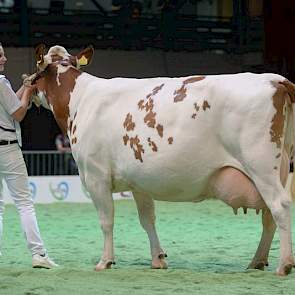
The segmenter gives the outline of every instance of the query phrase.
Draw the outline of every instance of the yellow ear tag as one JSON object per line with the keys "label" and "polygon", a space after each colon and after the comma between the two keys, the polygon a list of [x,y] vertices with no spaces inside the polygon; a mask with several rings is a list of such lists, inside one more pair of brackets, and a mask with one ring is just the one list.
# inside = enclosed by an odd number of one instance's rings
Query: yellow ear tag
{"label": "yellow ear tag", "polygon": [[82,56],[78,61],[79,65],[84,66],[88,64],[88,60],[83,54]]}

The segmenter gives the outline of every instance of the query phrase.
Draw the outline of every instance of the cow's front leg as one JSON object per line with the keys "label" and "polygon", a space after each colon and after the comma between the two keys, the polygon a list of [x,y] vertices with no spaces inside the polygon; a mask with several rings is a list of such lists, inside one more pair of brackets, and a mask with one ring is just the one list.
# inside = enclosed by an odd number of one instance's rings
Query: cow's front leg
{"label": "cow's front leg", "polygon": [[112,196],[110,189],[107,185],[99,183],[95,187],[91,187],[88,191],[90,192],[91,197],[98,212],[99,218],[100,223],[104,238],[104,246],[103,253],[98,264],[96,265],[95,270],[98,271],[111,268],[112,264],[114,264],[114,253],[113,238],[114,216],[114,204]]}
{"label": "cow's front leg", "polygon": [[263,210],[262,217],[263,230],[260,242],[255,255],[252,261],[247,268],[252,269],[257,269],[264,270],[264,266],[268,266],[268,260],[269,252],[274,235],[276,228],[276,226],[272,216],[269,210]]}
{"label": "cow's front leg", "polygon": [[145,231],[147,232],[150,243],[151,254],[152,258],[152,262],[151,267],[157,269],[167,269],[168,265],[164,258],[167,256],[163,250],[162,250],[156,230],[155,225],[155,221],[156,217],[155,216],[154,201],[150,197],[143,194],[134,192],[133,195],[137,206],[140,222]]}

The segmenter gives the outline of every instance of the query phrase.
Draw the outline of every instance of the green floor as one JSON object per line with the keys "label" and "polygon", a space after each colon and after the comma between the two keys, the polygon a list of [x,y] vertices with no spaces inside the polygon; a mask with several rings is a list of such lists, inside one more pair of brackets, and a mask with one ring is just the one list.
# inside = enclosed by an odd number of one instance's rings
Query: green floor
{"label": "green floor", "polygon": [[[199,204],[181,203],[167,203],[157,202],[157,226],[162,245],[168,254],[169,270],[150,270],[149,243],[145,234],[139,224],[134,201],[116,201],[115,242],[116,265],[114,269],[98,273],[93,270],[102,248],[102,238],[95,209],[91,204],[69,204],[37,205],[36,208],[43,237],[49,253],[61,266],[55,270],[32,269],[30,256],[28,252],[21,232],[18,216],[13,206],[7,206],[4,219],[3,255],[0,259],[0,294],[25,294],[29,295],[46,294],[113,294],[170,294],[220,294],[224,295],[233,294],[295,294],[295,272],[285,278],[275,277],[274,272],[278,262],[279,246],[277,234],[272,245],[269,262],[270,266],[265,272],[244,270],[254,254],[260,238],[261,227],[260,222],[261,216],[257,216],[253,210],[244,215],[241,209],[237,217],[230,208],[218,201],[207,201]],[[295,211],[293,219],[295,223]]]}

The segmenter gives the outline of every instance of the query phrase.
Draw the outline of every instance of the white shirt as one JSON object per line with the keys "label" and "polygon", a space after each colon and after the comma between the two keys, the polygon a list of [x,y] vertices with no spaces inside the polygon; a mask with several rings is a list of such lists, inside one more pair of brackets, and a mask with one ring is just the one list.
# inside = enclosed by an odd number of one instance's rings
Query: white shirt
{"label": "white shirt", "polygon": [[0,128],[0,140],[13,140],[17,139],[20,146],[22,145],[21,136],[21,131],[19,122],[15,121],[11,115],[22,106],[21,102],[13,90],[10,83],[4,75],[0,75],[0,127],[8,129],[12,129],[16,132],[6,131]]}

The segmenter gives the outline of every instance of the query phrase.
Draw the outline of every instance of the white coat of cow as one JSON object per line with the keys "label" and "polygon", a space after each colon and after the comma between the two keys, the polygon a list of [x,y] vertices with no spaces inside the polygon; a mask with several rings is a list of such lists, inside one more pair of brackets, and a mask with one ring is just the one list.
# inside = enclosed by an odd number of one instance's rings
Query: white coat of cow
{"label": "white coat of cow", "polygon": [[291,234],[291,199],[284,189],[288,173],[289,160],[294,144],[294,116],[295,86],[281,75],[244,73],[229,75],[195,76],[176,78],[129,79],[125,78],[102,79],[80,71],[78,66],[89,64],[94,50],[90,47],[73,57],[62,46],[54,46],[45,55],[44,46],[36,48],[37,72],[30,78],[44,94],[62,130],[68,133],[71,143],[72,152],[79,169],[81,180],[89,192],[98,211],[104,238],[104,249],[96,270],[110,268],[114,261],[113,237],[114,209],[112,192],[131,190],[137,205],[140,221],[149,236],[153,268],[167,268],[166,255],[161,246],[155,228],[154,200],[182,202],[198,202],[208,198],[215,197],[222,200],[235,210],[242,207],[246,213],[247,208],[262,209],[263,232],[259,246],[249,268],[263,269],[268,263],[268,256],[273,236],[277,225],[280,238],[280,259],[276,274],[283,275],[290,273],[294,264]]}

